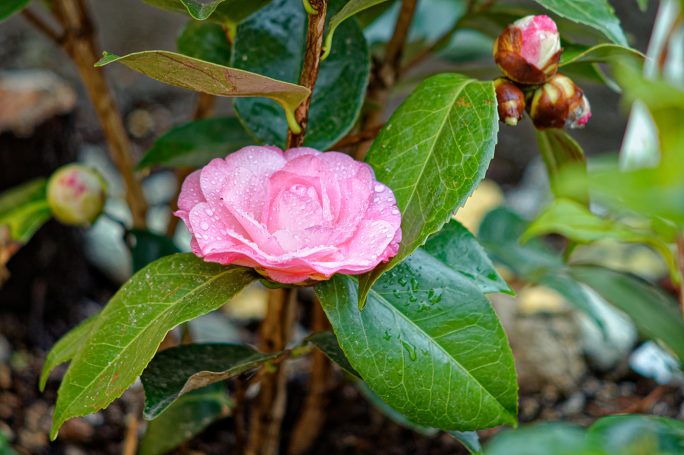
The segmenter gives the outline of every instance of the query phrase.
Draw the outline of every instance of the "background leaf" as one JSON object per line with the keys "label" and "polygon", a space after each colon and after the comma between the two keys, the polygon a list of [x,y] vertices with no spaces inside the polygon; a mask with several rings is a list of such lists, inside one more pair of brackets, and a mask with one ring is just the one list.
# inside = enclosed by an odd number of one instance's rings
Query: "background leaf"
{"label": "background leaf", "polygon": [[574,199],[581,203],[585,204],[589,204],[589,194],[587,185],[582,186],[576,185],[572,191],[568,191],[562,184],[561,174],[567,167],[572,167],[575,173],[579,174],[586,175],[586,160],[583,149],[568,133],[561,129],[548,129],[544,130],[535,130],[539,150],[545,164],[550,181],[551,188],[556,196],[561,197],[565,197]]}
{"label": "background leaf", "polygon": [[182,323],[219,308],[255,278],[251,270],[239,267],[229,267],[208,263],[190,253],[168,256],[156,261],[134,275],[114,296],[102,311],[93,324],[91,334],[74,356],[60,386],[52,423],[51,438],[55,438],[59,428],[65,420],[94,412],[105,407],[124,392],[142,372],[152,358],[167,332]]}
{"label": "background leaf", "polygon": [[191,20],[187,22],[177,39],[177,48],[180,53],[198,59],[225,66],[230,66],[231,51],[231,47],[226,37],[225,31],[219,24],[208,22],[200,22]]}
{"label": "background leaf", "polygon": [[641,332],[653,339],[659,339],[669,346],[679,358],[680,362],[684,364],[684,321],[678,311],[676,302],[662,291],[635,276],[596,266],[573,266],[570,273],[575,279],[588,285],[607,301],[629,315]]}
{"label": "background leaf", "polygon": [[19,185],[0,194],[0,226],[8,226],[10,239],[24,244],[28,242],[38,229],[51,218],[51,213],[47,203],[46,192],[47,183],[45,179],[40,178]]}
{"label": "background leaf", "polygon": [[469,231],[457,221],[452,219],[439,232],[428,239],[423,248],[427,252],[450,268],[468,279],[484,293],[495,293],[500,292],[512,294],[513,292],[505,281],[496,270],[483,248]]}
{"label": "background leaf", "polygon": [[[351,129],[360,112],[367,84],[370,65],[367,45],[361,29],[355,21],[351,20],[340,25],[335,46],[329,58],[321,64],[310,107],[308,129],[304,144],[324,151],[334,144]],[[276,0],[240,25],[234,45],[233,66],[239,68],[290,82],[298,82],[303,59],[307,16],[300,0]],[[235,108],[247,128],[263,143],[284,147],[287,133],[287,126],[273,102],[261,99],[235,99]],[[329,18],[344,4],[343,0],[330,0],[328,7]]]}
{"label": "background leaf", "polygon": [[627,39],[621,27],[620,22],[608,0],[534,0],[539,4],[560,16],[590,26],[603,33],[614,42],[624,46],[628,45]]}
{"label": "background leaf", "polygon": [[221,383],[210,386],[188,393],[175,402],[157,419],[147,424],[147,429],[140,443],[140,455],[161,455],[170,451],[194,437],[215,421],[229,415],[231,403]]}
{"label": "background leaf", "polygon": [[673,455],[684,453],[684,423],[678,420],[655,416],[641,415],[615,415],[599,419],[588,429],[588,438],[601,446],[609,453]]}
{"label": "background leaf", "polygon": [[358,372],[352,367],[341,348],[334,334],[328,331],[322,331],[310,335],[304,340],[310,342],[316,346],[320,350],[331,360],[341,367],[345,371],[350,374],[359,378],[361,378]]}
{"label": "background leaf", "polygon": [[498,115],[493,83],[473,80],[458,74],[441,74],[424,80],[393,114],[372,145],[366,160],[374,168],[377,179],[393,190],[402,214],[402,240],[398,254],[388,264],[360,277],[359,281],[361,302],[376,279],[383,271],[396,265],[424,243],[428,237],[439,231],[455,210],[463,204],[484,176],[494,152],[498,130]]}
{"label": "background leaf", "polygon": [[337,28],[341,23],[360,12],[373,7],[388,0],[350,0],[330,19],[323,49],[324,53],[321,59],[325,60],[332,50],[334,33]]}
{"label": "background leaf", "polygon": [[122,57],[106,53],[96,65],[100,67],[115,62],[119,62],[156,80],[179,87],[218,96],[231,97],[266,97],[275,100],[285,111],[291,127],[294,127],[293,113],[297,106],[308,96],[309,92],[308,88],[274,79],[259,74],[215,64],[172,52],[152,50],[129,54]]}
{"label": "background leaf", "polygon": [[556,455],[608,455],[587,440],[585,432],[582,428],[573,424],[560,422],[542,423],[515,430],[504,431],[495,436],[486,447],[485,455],[548,455],[552,453]]}
{"label": "background leaf", "polygon": [[28,5],[30,0],[3,0],[0,4],[0,22],[19,12]]}
{"label": "background leaf", "polygon": [[137,166],[138,169],[145,169],[157,165],[172,167],[183,167],[198,168],[204,166],[213,158],[223,158],[227,155],[241,148],[254,143],[254,139],[249,136],[236,118],[232,117],[218,117],[189,122],[173,128],[157,139],[141,160]]}
{"label": "background leaf", "polygon": [[423,251],[419,251],[380,279],[368,296],[368,302],[363,312],[357,308],[357,285],[352,277],[337,275],[316,287],[317,294],[332,325],[340,345],[353,367],[379,397],[416,424],[445,429],[466,431],[515,422],[517,413],[517,387],[512,355],[504,333],[490,304],[477,287]]}
{"label": "background leaf", "polygon": [[206,386],[213,383],[220,382],[250,370],[257,368],[265,362],[278,356],[278,353],[262,354],[247,346],[232,344],[190,344],[164,350],[155,356],[143,373],[141,378],[145,391],[145,408],[143,414],[146,420],[155,419],[167,409],[173,402],[186,393]]}
{"label": "background leaf", "polygon": [[131,255],[133,272],[137,272],[149,264],[162,257],[181,252],[172,240],[163,235],[146,230],[133,229],[127,233],[127,242]]}
{"label": "background leaf", "polygon": [[154,6],[165,9],[182,13],[188,14],[196,20],[203,20],[208,19],[223,24],[237,24],[261,8],[268,4],[271,0],[145,0],[145,2]]}

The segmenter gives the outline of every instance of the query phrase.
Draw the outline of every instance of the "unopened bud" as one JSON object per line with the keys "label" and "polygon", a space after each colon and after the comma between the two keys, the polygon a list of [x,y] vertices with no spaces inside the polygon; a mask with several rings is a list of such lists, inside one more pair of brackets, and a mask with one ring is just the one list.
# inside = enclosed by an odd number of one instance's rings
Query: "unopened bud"
{"label": "unopened bud", "polygon": [[529,85],[539,85],[544,83],[557,72],[561,54],[560,37],[555,22],[547,16],[542,15],[524,17],[509,25],[498,37],[493,47],[494,59],[505,76],[518,83]]}
{"label": "unopened bud", "polygon": [[540,129],[553,128],[562,128],[566,127],[575,128],[583,127],[591,117],[590,105],[583,92],[569,77],[558,74],[545,84],[537,89],[534,93],[531,101],[528,105],[528,111],[536,128]]}
{"label": "unopened bud", "polygon": [[106,200],[106,183],[99,173],[92,168],[78,164],[69,164],[58,169],[50,178],[47,189],[48,204],[54,217],[61,222],[68,225],[88,226],[95,221],[102,211]]}
{"label": "unopened bud", "polygon": [[521,89],[508,79],[504,78],[499,78],[494,81],[498,106],[498,112],[500,121],[508,125],[513,126],[517,125],[522,118],[525,110],[525,96]]}

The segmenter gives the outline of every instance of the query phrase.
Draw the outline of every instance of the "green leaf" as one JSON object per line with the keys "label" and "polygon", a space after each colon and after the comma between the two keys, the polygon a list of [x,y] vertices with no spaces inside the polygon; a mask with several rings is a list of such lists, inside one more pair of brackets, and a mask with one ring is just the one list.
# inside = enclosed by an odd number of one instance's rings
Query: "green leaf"
{"label": "green leaf", "polygon": [[[358,24],[354,20],[343,23],[338,29],[336,44],[329,58],[321,64],[311,103],[305,145],[321,150],[327,149],[348,133],[356,121],[363,103],[370,67],[367,43]],[[234,45],[233,66],[238,68],[292,82],[298,82],[303,61],[307,15],[302,6],[302,0],[275,0],[268,6],[240,25]],[[239,99],[233,104],[246,127],[264,143],[285,147],[287,127],[272,101],[258,99]],[[333,15],[343,4],[343,0],[330,0],[328,7],[328,16]]]}
{"label": "green leaf", "polygon": [[152,262],[162,257],[181,252],[171,239],[163,235],[146,230],[134,229],[128,232],[127,241],[131,254],[133,271],[137,272]]}
{"label": "green leaf", "polygon": [[264,363],[277,357],[279,353],[262,354],[249,347],[235,344],[215,344],[194,344],[181,346],[164,350],[155,356],[143,373],[141,378],[145,391],[145,408],[143,414],[146,420],[155,419],[174,403],[181,396],[193,390],[234,377],[244,372],[255,369]]}
{"label": "green leaf", "polygon": [[106,53],[96,66],[101,67],[114,62],[118,62],[161,82],[179,87],[224,97],[265,97],[273,99],[284,109],[290,128],[297,129],[294,119],[294,111],[308,96],[310,92],[306,87],[270,78],[259,74],[215,64],[172,52],[155,50],[133,53],[122,57]]}
{"label": "green leaf", "polygon": [[316,346],[320,350],[331,360],[341,367],[343,370],[352,375],[360,378],[359,373],[354,370],[340,347],[335,335],[331,332],[327,331],[322,331],[310,335],[304,340],[310,342]]}
{"label": "green leaf", "polygon": [[601,32],[615,43],[628,47],[628,41],[621,27],[620,22],[608,0],[536,0],[536,2],[558,15],[579,23],[592,27]]}
{"label": "green leaf", "polygon": [[465,432],[451,431],[446,434],[448,434],[460,442],[467,450],[471,455],[481,455],[484,453],[477,432],[473,431]]}
{"label": "green leaf", "polygon": [[640,243],[648,245],[657,251],[668,266],[675,281],[679,281],[679,273],[674,255],[668,244],[652,231],[632,227],[617,221],[601,218],[591,213],[587,207],[574,201],[563,199],[556,199],[546,208],[537,217],[528,227],[521,237],[522,242],[532,237],[553,233],[560,234],[577,243],[588,243],[608,239],[631,243]]}
{"label": "green leaf", "polygon": [[0,194],[0,226],[8,226],[11,240],[26,244],[34,234],[51,216],[46,197],[46,188],[47,184],[45,179],[39,178],[10,189]]}
{"label": "green leaf", "polygon": [[30,0],[4,0],[0,5],[0,22],[19,12],[28,5]]}
{"label": "green leaf", "polygon": [[177,48],[179,52],[190,57],[224,66],[230,66],[231,51],[231,47],[226,37],[225,32],[221,26],[215,23],[199,22],[191,20],[185,25],[177,39]]}
{"label": "green leaf", "polygon": [[145,0],[145,2],[157,7],[173,11],[189,14],[193,19],[200,20],[210,19],[222,24],[238,24],[252,14],[269,3],[271,0]]}
{"label": "green leaf", "polygon": [[323,49],[322,61],[328,57],[332,50],[334,32],[341,23],[360,12],[373,7],[379,4],[388,1],[386,0],[350,0],[330,19]]}
{"label": "green leaf", "polygon": [[635,455],[642,454],[674,455],[681,454],[684,450],[684,423],[678,420],[661,417],[644,415],[616,415],[601,418],[588,429],[588,438],[596,444],[602,447],[609,453],[614,453]]}
{"label": "green leaf", "polygon": [[483,248],[469,231],[457,221],[452,219],[439,232],[428,239],[423,248],[427,252],[453,270],[467,278],[484,293],[496,293],[501,292],[509,294],[514,293],[505,281],[498,273]]}
{"label": "green leaf", "polygon": [[59,388],[50,437],[55,438],[60,427],[66,419],[94,412],[105,407],[124,392],[142,372],[154,355],[165,335],[176,326],[221,307],[243,288],[255,279],[253,271],[240,267],[227,267],[206,262],[190,253],[168,256],[156,261],[134,275],[113,297],[94,322],[90,336],[81,345],[81,349],[75,354]]}
{"label": "green leaf", "polygon": [[547,129],[545,130],[535,130],[539,150],[545,164],[550,181],[551,188],[556,196],[572,198],[584,204],[588,204],[589,200],[588,188],[576,185],[572,191],[568,191],[562,184],[560,176],[566,167],[573,167],[575,172],[586,176],[586,160],[584,152],[579,144],[567,133],[561,129]]}
{"label": "green leaf", "polygon": [[641,62],[645,60],[646,56],[638,50],[620,45],[608,43],[602,43],[592,46],[565,43],[561,57],[560,66],[563,72],[569,66],[581,63],[613,63],[620,59],[631,58]]}
{"label": "green leaf", "polygon": [[515,430],[504,431],[496,435],[486,447],[485,455],[609,455],[588,441],[584,429],[573,424],[560,422],[553,423],[542,423]]}
{"label": "green leaf", "polygon": [[359,281],[361,305],[373,284],[384,270],[391,268],[407,257],[445,224],[451,214],[464,203],[484,176],[494,153],[498,130],[497,106],[493,84],[474,80],[458,74],[441,74],[424,80],[394,113],[374,142],[366,159],[374,169],[378,180],[386,184],[393,190],[402,214],[402,241],[398,253],[388,264],[360,277]]}
{"label": "green leaf", "polygon": [[56,367],[73,359],[89,336],[97,318],[97,314],[85,320],[67,333],[52,347],[47,356],[42,369],[40,377],[39,386],[40,392],[44,391],[49,375]]}
{"label": "green leaf", "polygon": [[532,239],[523,245],[520,241],[520,237],[528,226],[528,222],[510,209],[504,207],[500,207],[488,213],[483,220],[479,229],[478,238],[480,242],[494,259],[506,266],[519,276],[532,281],[550,272],[562,269],[564,265],[560,254],[547,246],[539,239]]}
{"label": "green leaf", "polygon": [[592,288],[607,301],[629,315],[641,332],[651,338],[663,340],[684,364],[684,321],[677,308],[676,302],[667,294],[635,276],[596,266],[572,266],[571,275],[577,280],[586,284]]}
{"label": "green leaf", "polygon": [[231,403],[221,384],[215,384],[210,386],[188,393],[175,402],[157,419],[147,424],[147,429],[140,443],[140,455],[161,455],[167,453],[197,435],[214,422],[229,415]]}
{"label": "green leaf", "polygon": [[379,397],[416,424],[451,430],[467,431],[502,424],[515,424],[517,411],[517,385],[512,355],[504,333],[490,304],[477,287],[420,249],[390,272],[384,275],[371,290],[365,310],[359,310],[357,284],[350,276],[337,275],[316,287],[316,292],[331,323],[341,347],[352,366]]}
{"label": "green leaf", "polygon": [[645,13],[648,8],[648,0],[637,0],[637,2],[641,11]]}

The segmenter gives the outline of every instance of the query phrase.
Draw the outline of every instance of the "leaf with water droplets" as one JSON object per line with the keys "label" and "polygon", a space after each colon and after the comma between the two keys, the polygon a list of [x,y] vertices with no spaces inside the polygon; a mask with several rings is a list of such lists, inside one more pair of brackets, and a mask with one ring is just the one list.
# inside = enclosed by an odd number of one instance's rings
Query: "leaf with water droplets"
{"label": "leaf with water droplets", "polygon": [[175,254],[161,259],[149,265],[134,275],[112,298],[93,323],[89,334],[75,354],[59,388],[50,437],[55,438],[60,427],[67,419],[95,412],[105,407],[124,392],[136,379],[154,356],[158,347],[168,332],[178,325],[219,308],[248,284],[256,279],[254,272],[245,268],[207,263],[192,254]]}
{"label": "leaf with water droplets", "polygon": [[265,362],[277,357],[280,353],[260,353],[247,346],[232,344],[211,343],[186,345],[168,349],[158,353],[142,374],[141,378],[145,391],[145,407],[143,413],[145,419],[150,420],[154,419],[161,414],[181,396],[191,391],[238,375],[244,372],[257,368]]}
{"label": "leaf with water droplets", "polygon": [[516,422],[517,408],[517,386],[513,357],[504,332],[490,303],[474,284],[422,250],[418,250],[402,263],[379,279],[368,296],[368,302],[363,312],[357,308],[358,291],[355,278],[338,274],[330,280],[317,285],[316,292],[337,336],[340,345],[351,365],[377,395],[416,424],[451,430],[466,431]]}
{"label": "leaf with water droplets", "polygon": [[453,212],[463,204],[484,176],[494,153],[498,130],[497,104],[492,82],[478,81],[459,74],[439,74],[423,81],[394,113],[374,142],[366,160],[374,169],[378,180],[391,188],[396,196],[397,204],[402,213],[402,240],[398,254],[388,263],[359,278],[359,297],[361,306],[368,292],[380,275],[400,262],[418,248],[432,235],[439,231]]}

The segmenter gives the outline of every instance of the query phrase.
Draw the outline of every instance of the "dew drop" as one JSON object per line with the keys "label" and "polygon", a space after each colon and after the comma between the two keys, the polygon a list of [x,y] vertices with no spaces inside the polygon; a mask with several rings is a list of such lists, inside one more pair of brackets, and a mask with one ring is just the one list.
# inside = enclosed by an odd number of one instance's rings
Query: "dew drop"
{"label": "dew drop", "polygon": [[375,192],[380,193],[384,191],[385,190],[385,186],[380,184],[376,184],[374,188]]}
{"label": "dew drop", "polygon": [[208,230],[209,228],[209,226],[207,222],[202,222],[200,226],[202,230]]}

